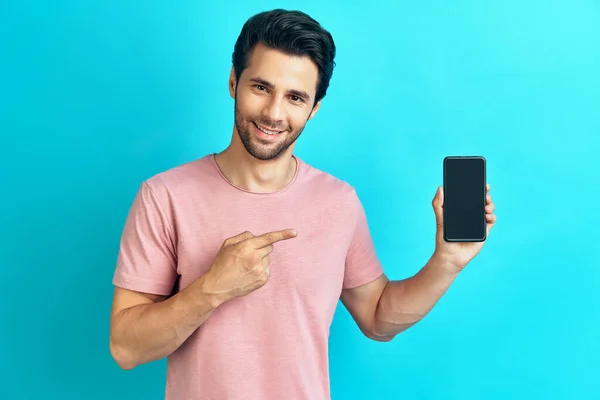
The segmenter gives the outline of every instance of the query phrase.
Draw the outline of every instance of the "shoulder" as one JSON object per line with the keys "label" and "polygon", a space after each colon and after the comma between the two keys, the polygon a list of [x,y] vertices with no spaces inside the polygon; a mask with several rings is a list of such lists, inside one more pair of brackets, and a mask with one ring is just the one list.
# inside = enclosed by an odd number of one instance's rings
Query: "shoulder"
{"label": "shoulder", "polygon": [[214,185],[215,174],[210,155],[206,155],[198,159],[181,164],[161,172],[152,175],[143,181],[142,190],[148,190],[154,194],[161,202],[167,202],[174,197],[189,195],[193,192]]}

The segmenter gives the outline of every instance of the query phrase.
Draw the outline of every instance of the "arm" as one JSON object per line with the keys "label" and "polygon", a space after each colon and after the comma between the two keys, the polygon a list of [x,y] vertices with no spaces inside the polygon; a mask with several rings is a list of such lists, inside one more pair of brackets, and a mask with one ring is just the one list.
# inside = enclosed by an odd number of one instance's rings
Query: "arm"
{"label": "arm", "polygon": [[[367,337],[382,341],[389,341],[396,335],[412,326],[424,318],[444,294],[460,272],[481,250],[484,242],[448,243],[443,238],[443,191],[439,188],[432,202],[437,221],[436,242],[436,249],[429,261],[417,274],[404,280],[390,281],[384,276],[364,285],[343,290],[342,301]],[[495,206],[488,192],[486,196],[486,218],[488,236],[497,218],[493,213]],[[378,265],[378,260],[373,255],[365,265]],[[371,240],[367,234],[363,234],[362,241],[372,247]],[[485,189],[489,192],[490,186]]]}
{"label": "arm", "polygon": [[151,185],[146,181],[138,192],[127,218],[121,240],[116,270],[113,279],[115,288],[110,316],[110,351],[117,364],[124,369],[131,369],[141,364],[166,357],[178,348],[200,325],[206,321],[217,306],[222,303],[221,296],[214,296],[206,284],[207,274],[202,276],[178,294],[170,296],[177,279],[177,256],[176,251],[177,233],[171,220],[172,210],[168,208],[169,202],[159,200],[161,195],[166,197],[164,187],[155,182]]}
{"label": "arm", "polygon": [[355,288],[343,290],[341,300],[365,335],[373,340],[382,341],[390,341],[399,333],[419,322],[434,306],[447,290],[456,276],[456,271],[440,258],[433,256],[426,265],[415,275],[404,280],[389,281],[385,275],[369,283]]}
{"label": "arm", "polygon": [[131,369],[141,364],[164,358],[173,352],[202,324],[206,321],[217,307],[225,301],[221,296],[212,294],[205,283],[205,274],[181,292],[169,298],[162,296],[143,293],[115,287],[110,323],[110,350],[113,357],[119,366],[124,369]]}
{"label": "arm", "polygon": [[130,369],[140,364],[166,357],[180,347],[185,340],[208,319],[216,308],[234,298],[244,296],[263,286],[267,282],[269,274],[269,255],[272,251],[274,242],[290,239],[297,235],[292,229],[263,234],[256,237],[249,232],[245,232],[225,240],[214,260],[209,270],[180,292],[169,298],[163,295],[148,294],[122,288],[118,286],[115,291],[111,316],[110,348],[112,356],[123,369]]}

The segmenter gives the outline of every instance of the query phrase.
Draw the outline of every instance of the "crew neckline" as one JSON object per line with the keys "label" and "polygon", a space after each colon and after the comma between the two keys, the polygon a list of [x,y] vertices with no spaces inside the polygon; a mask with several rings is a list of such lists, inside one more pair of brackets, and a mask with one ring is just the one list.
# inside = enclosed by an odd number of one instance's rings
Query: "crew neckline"
{"label": "crew neckline", "polygon": [[277,190],[269,192],[256,192],[245,189],[234,184],[225,176],[223,172],[220,168],[216,161],[216,153],[212,152],[209,156],[210,161],[223,182],[232,189],[236,191],[255,196],[272,196],[282,194],[290,190],[294,185],[297,180],[302,168],[302,161],[295,155],[291,155],[296,161],[296,168],[293,176],[289,183],[283,187]]}

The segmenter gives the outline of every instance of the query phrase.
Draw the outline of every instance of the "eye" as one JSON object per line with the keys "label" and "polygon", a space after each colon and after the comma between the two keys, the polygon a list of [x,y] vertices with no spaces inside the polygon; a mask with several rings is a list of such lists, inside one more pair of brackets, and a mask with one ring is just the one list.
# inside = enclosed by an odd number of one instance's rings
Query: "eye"
{"label": "eye", "polygon": [[295,102],[301,102],[304,100],[298,96],[292,95],[294,96],[291,96],[292,101]]}
{"label": "eye", "polygon": [[261,90],[266,90],[266,89],[263,85],[257,84],[255,85],[254,85],[257,89],[263,91]]}

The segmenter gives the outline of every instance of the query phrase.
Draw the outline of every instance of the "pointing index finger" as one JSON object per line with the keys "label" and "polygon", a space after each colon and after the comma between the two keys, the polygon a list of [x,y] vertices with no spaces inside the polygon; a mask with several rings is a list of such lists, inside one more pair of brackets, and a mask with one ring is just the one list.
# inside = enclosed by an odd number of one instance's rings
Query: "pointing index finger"
{"label": "pointing index finger", "polygon": [[258,249],[262,248],[277,242],[293,238],[297,236],[297,232],[292,229],[285,229],[285,230],[269,232],[249,239],[247,241],[253,248]]}

